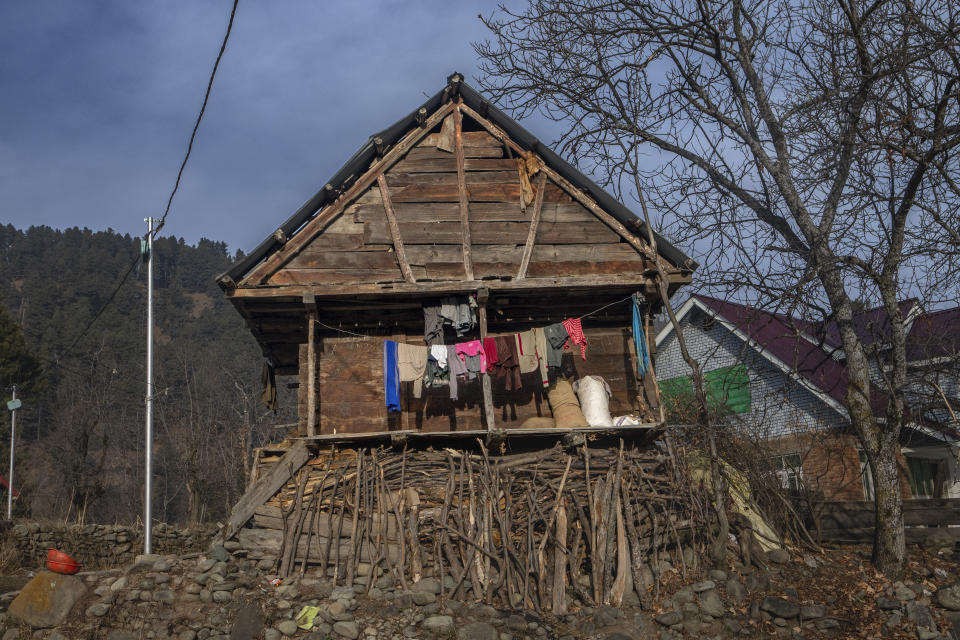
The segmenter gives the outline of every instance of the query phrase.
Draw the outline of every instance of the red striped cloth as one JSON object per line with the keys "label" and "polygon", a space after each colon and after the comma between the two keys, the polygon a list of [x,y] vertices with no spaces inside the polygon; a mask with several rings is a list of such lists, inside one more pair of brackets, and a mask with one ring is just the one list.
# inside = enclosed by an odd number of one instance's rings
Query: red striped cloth
{"label": "red striped cloth", "polygon": [[582,359],[585,359],[587,341],[582,329],[580,318],[565,319],[562,324],[563,324],[567,331],[571,340],[576,344],[580,345]]}

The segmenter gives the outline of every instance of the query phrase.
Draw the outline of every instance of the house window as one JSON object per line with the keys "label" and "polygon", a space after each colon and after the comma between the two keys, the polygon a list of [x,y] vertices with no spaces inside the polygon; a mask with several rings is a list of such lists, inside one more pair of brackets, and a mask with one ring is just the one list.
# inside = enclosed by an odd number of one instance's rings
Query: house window
{"label": "house window", "polygon": [[906,460],[910,478],[911,493],[913,498],[935,498],[940,496],[943,484],[942,473],[942,461],[922,458],[907,457]]}
{"label": "house window", "polygon": [[798,453],[775,456],[773,460],[775,471],[782,488],[794,493],[798,493],[803,485],[802,464],[802,456]]}
{"label": "house window", "polygon": [[867,461],[866,455],[862,450],[858,450],[862,484],[864,495],[864,499],[868,501],[874,501],[875,497],[875,489],[871,469]]}
{"label": "house window", "polygon": [[[720,368],[704,373],[708,404],[711,410],[726,414],[742,414],[751,411],[751,395],[749,379],[746,368],[742,363],[728,367]],[[659,384],[664,404],[668,414],[668,420],[672,422],[684,421],[684,416],[688,417],[695,414],[694,396],[692,381],[689,375],[660,381]]]}

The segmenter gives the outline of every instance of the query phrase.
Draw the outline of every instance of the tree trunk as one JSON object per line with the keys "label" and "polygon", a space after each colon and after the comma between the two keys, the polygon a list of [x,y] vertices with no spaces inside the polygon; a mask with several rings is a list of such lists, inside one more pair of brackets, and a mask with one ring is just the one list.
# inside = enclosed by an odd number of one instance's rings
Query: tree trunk
{"label": "tree trunk", "polygon": [[883,442],[873,457],[872,470],[875,489],[875,514],[876,524],[872,557],[872,561],[879,571],[889,578],[898,579],[903,577],[905,562],[905,537],[903,523],[903,506],[897,457],[898,441]]}

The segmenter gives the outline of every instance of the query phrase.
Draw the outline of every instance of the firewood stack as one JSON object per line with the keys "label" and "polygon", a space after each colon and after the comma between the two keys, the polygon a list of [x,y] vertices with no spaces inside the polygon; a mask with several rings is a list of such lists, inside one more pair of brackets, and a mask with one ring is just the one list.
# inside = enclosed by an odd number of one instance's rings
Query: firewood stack
{"label": "firewood stack", "polygon": [[[565,613],[570,592],[583,604],[620,604],[632,584],[641,600],[663,552],[691,542],[703,530],[705,501],[679,472],[675,453],[648,447],[623,446],[554,447],[536,452],[494,456],[479,441],[476,452],[449,449],[325,448],[298,471],[275,496],[254,512],[254,526],[238,532],[242,546],[276,554],[279,576],[303,575],[309,564],[324,568],[336,584],[353,584],[359,576],[369,590],[381,575],[391,576],[397,585],[407,589],[427,575],[438,579],[442,595],[508,606]],[[278,458],[260,458],[261,471],[276,463]]]}

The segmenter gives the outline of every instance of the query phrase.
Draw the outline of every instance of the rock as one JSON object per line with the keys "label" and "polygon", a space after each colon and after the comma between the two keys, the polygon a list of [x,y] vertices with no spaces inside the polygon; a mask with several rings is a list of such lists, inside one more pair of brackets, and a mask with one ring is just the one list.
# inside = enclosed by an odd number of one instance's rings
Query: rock
{"label": "rock", "polygon": [[627,633],[619,632],[615,632],[609,634],[605,636],[604,640],[635,640],[635,638]]}
{"label": "rock", "polygon": [[214,544],[209,547],[208,556],[217,562],[226,562],[231,558],[229,551],[222,545],[218,544]]}
{"label": "rock", "polygon": [[253,604],[247,604],[240,609],[237,614],[230,631],[230,640],[254,640],[259,638],[264,628],[264,619],[259,607]]}
{"label": "rock", "polygon": [[960,583],[953,583],[939,588],[935,595],[937,603],[942,607],[952,611],[960,611]]}
{"label": "rock", "polygon": [[110,604],[103,602],[97,602],[90,606],[86,611],[86,616],[92,618],[97,618],[102,617],[108,613],[110,609]]}
{"label": "rock", "polygon": [[728,575],[725,571],[716,569],[710,570],[708,575],[709,579],[717,583],[722,583],[728,579]]}
{"label": "rock", "polygon": [[767,596],[760,602],[760,609],[767,612],[776,617],[788,619],[797,617],[800,611],[799,605],[779,597]]}
{"label": "rock", "polygon": [[892,629],[896,628],[900,626],[902,622],[902,617],[899,612],[893,612],[887,619],[884,624],[888,628]]}
{"label": "rock", "polygon": [[682,617],[680,613],[676,611],[668,611],[670,612],[665,612],[658,615],[654,618],[657,623],[669,627],[678,624],[682,621]]}
{"label": "rock", "polygon": [[726,612],[723,603],[715,589],[710,589],[699,593],[700,603],[700,608],[702,612],[715,618],[720,618],[724,616]]}
{"label": "rock", "polygon": [[781,548],[775,548],[766,552],[766,558],[768,562],[776,564],[785,564],[789,562],[791,558],[790,552]]}
{"label": "rock", "polygon": [[620,609],[605,605],[599,607],[594,614],[594,620],[598,626],[603,627],[613,625],[621,615]]}
{"label": "rock", "polygon": [[277,629],[285,636],[291,636],[295,634],[298,628],[296,623],[292,620],[288,619],[282,621],[277,625]]}
{"label": "rock", "polygon": [[674,602],[678,604],[682,604],[690,602],[694,602],[696,598],[695,595],[691,589],[683,589],[674,594],[673,598]]}
{"label": "rock", "polygon": [[359,636],[359,629],[357,623],[353,621],[338,621],[333,626],[333,632],[337,634],[338,636],[354,640]]}
{"label": "rock", "polygon": [[897,600],[902,601],[908,601],[916,599],[916,593],[911,589],[901,584],[900,584],[894,588],[894,596]]}
{"label": "rock", "polygon": [[726,583],[725,588],[728,595],[738,602],[743,600],[747,595],[747,591],[742,582],[735,578],[730,578]]}
{"label": "rock", "polygon": [[412,598],[414,603],[419,606],[427,605],[436,602],[436,595],[428,591],[415,590],[410,592]]}
{"label": "rock", "polygon": [[707,581],[698,582],[692,585],[691,588],[695,593],[703,592],[714,589],[716,585],[712,580],[705,580]]}
{"label": "rock", "polygon": [[159,573],[163,573],[169,571],[171,567],[170,563],[165,559],[161,558],[153,563],[152,570]]}
{"label": "rock", "polygon": [[920,626],[917,630],[917,634],[918,640],[932,640],[936,639],[940,637],[940,635],[937,631],[921,627]]}
{"label": "rock", "polygon": [[107,636],[107,640],[137,640],[133,633],[123,630],[112,630]]}
{"label": "rock", "polygon": [[814,624],[817,629],[822,631],[834,629],[838,628],[840,626],[840,622],[834,618],[827,617],[815,621]]}
{"label": "rock", "polygon": [[161,557],[157,554],[140,554],[135,557],[133,568],[147,571],[152,569],[154,565]]}
{"label": "rock", "polygon": [[491,624],[480,622],[473,622],[462,626],[458,629],[457,634],[458,640],[498,640],[499,635],[496,629]]}
{"label": "rock", "polygon": [[892,610],[899,609],[901,605],[900,601],[894,599],[883,597],[882,596],[877,598],[877,605],[878,609],[883,610]]}
{"label": "rock", "polygon": [[452,616],[441,615],[439,616],[432,616],[425,619],[422,623],[423,627],[429,630],[439,632],[443,632],[452,630],[454,625]]}
{"label": "rock", "polygon": [[812,620],[822,618],[826,616],[826,608],[822,605],[813,604],[809,605],[802,605],[800,608],[800,617],[804,620]]}
{"label": "rock", "polygon": [[110,590],[115,593],[123,589],[127,586],[128,582],[128,578],[125,576],[121,576],[114,581],[110,586]]}
{"label": "rock", "polygon": [[907,617],[910,621],[915,623],[918,627],[935,628],[935,624],[930,611],[925,605],[915,602],[909,602],[906,606],[906,611]]}
{"label": "rock", "polygon": [[212,598],[214,602],[223,603],[230,602],[232,599],[232,593],[229,591],[214,591],[212,594]]}
{"label": "rock", "polygon": [[439,594],[441,590],[440,583],[436,578],[428,577],[422,579],[411,587],[411,591],[422,591],[434,594]]}
{"label": "rock", "polygon": [[280,640],[282,633],[277,629],[269,628],[264,631],[264,640]]}
{"label": "rock", "polygon": [[78,600],[83,596],[87,589],[82,580],[73,576],[61,575],[43,571],[39,573],[23,587],[20,593],[11,603],[7,612],[8,616],[37,628],[55,627],[63,623]]}

